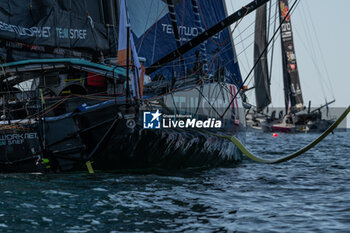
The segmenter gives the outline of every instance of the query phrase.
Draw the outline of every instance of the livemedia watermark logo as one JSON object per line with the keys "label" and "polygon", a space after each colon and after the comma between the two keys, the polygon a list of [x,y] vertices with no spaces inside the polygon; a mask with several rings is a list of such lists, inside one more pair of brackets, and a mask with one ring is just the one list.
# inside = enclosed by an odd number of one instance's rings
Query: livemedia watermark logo
{"label": "livemedia watermark logo", "polygon": [[160,129],[161,127],[161,114],[158,109],[157,111],[153,112],[144,112],[143,124],[143,128],[146,129]]}
{"label": "livemedia watermark logo", "polygon": [[202,128],[206,129],[213,128],[217,129],[222,127],[222,121],[214,118],[209,118],[204,120],[195,118],[190,115],[183,115],[179,114],[169,115],[165,115],[161,114],[159,110],[156,111],[144,112],[143,125],[143,129],[152,129],[183,128],[183,129],[190,128]]}

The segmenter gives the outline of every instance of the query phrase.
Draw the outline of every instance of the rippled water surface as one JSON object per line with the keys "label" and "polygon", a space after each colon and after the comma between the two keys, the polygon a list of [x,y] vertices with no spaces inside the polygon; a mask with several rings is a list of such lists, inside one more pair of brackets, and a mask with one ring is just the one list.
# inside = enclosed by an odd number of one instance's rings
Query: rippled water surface
{"label": "rippled water surface", "polygon": [[[89,175],[84,173],[74,174],[53,174],[49,175],[31,174],[0,174],[0,232],[171,232],[215,232],[349,232],[350,226],[350,132],[339,132],[332,135],[311,151],[287,163],[272,165],[259,164],[245,159],[238,165],[228,168],[217,168],[208,170],[190,170],[174,173],[142,174],[122,174],[114,173]],[[308,134],[284,135],[274,138],[270,134],[248,133],[246,143],[253,152],[267,158],[276,158],[289,153],[312,141],[317,135]]]}

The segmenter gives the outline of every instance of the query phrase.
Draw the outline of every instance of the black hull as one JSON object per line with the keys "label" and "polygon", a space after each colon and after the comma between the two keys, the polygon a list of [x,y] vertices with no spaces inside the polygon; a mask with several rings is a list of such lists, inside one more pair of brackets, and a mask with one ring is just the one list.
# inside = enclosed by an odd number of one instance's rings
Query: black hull
{"label": "black hull", "polygon": [[[3,139],[16,136],[7,136],[16,134],[25,139],[17,144],[0,146],[0,172],[63,172],[88,170],[85,165],[86,161],[91,161],[94,170],[145,169],[151,168],[172,169],[177,169],[189,167],[212,167],[233,164],[241,160],[240,151],[228,140],[206,134],[194,129],[170,129],[146,130],[142,129],[141,113],[137,112],[137,106],[117,105],[112,102],[87,111],[77,112],[56,117],[46,118],[44,122],[38,122],[34,124],[20,125],[24,130],[13,129],[1,130],[0,135]],[[226,122],[226,125],[231,125],[229,134],[239,136],[240,125],[236,125],[232,122]],[[27,137],[23,137],[23,132],[28,133]],[[224,129],[221,134],[228,134]],[[5,140],[7,144],[10,140]]]}
{"label": "black hull", "polygon": [[60,172],[73,171],[85,169],[85,162],[92,160],[95,154],[99,153],[114,133],[116,139],[122,138],[121,135],[128,135],[134,130],[127,127],[131,119],[135,122],[137,115],[133,106],[124,105],[116,105],[112,103],[103,104],[94,109],[80,112],[78,111],[55,117],[47,117],[40,121],[30,124],[11,124],[11,128],[7,125],[7,129],[1,126],[0,135],[1,140],[0,153],[0,172]]}
{"label": "black hull", "polygon": [[240,161],[240,151],[228,140],[213,136],[208,135],[194,130],[188,131],[172,129],[160,130],[146,130],[138,129],[132,134],[128,135],[122,140],[111,139],[112,143],[108,145],[102,153],[94,158],[94,168],[99,169],[146,169],[150,168],[171,169],[178,169],[190,167],[212,167],[233,164]]}
{"label": "black hull", "polygon": [[[45,164],[37,163],[40,160],[41,156],[38,156],[37,152],[39,151],[40,145],[39,139],[37,133],[37,124],[28,124],[23,127],[17,128],[9,128],[5,129],[1,128],[0,135],[1,140],[0,141],[0,171],[8,173],[11,172],[33,172],[42,171],[46,166]],[[30,135],[30,137],[26,136],[23,135]]]}

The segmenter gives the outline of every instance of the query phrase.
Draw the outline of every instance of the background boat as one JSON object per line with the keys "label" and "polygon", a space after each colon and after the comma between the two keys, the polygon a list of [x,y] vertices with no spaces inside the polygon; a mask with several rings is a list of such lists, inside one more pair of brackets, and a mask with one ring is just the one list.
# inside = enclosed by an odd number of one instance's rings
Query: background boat
{"label": "background boat", "polygon": [[[334,121],[334,118],[329,118],[328,111],[328,105],[335,102],[326,100],[326,104],[312,111],[310,102],[308,108],[304,107],[304,102],[301,90],[298,65],[296,61],[296,57],[291,20],[291,14],[295,9],[289,14],[290,9],[287,1],[278,0],[280,1],[273,1],[257,10],[256,14],[255,23],[254,62],[257,62],[254,72],[254,86],[248,89],[255,91],[255,105],[248,115],[248,125],[269,132],[273,131],[290,132],[321,132],[328,128]],[[276,38],[273,38],[274,33],[280,24],[279,36],[281,40],[283,80],[283,84],[285,109],[281,110],[270,106],[271,102],[271,89],[270,91],[272,72],[272,63],[276,61],[274,51]],[[322,114],[320,109],[327,108],[327,114]],[[313,91],[308,88],[303,91]],[[293,5],[298,8],[296,1]],[[265,49],[268,45],[269,41],[269,48]]]}

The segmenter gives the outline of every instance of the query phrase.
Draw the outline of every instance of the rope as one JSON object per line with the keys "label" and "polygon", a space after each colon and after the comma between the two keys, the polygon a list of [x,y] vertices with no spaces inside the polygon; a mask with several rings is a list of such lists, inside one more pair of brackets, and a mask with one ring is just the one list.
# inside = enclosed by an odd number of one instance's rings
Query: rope
{"label": "rope", "polygon": [[350,105],[339,118],[322,134],[316,139],[308,145],[301,149],[291,154],[281,158],[273,160],[270,160],[259,157],[250,152],[243,144],[241,141],[234,136],[229,136],[216,134],[201,130],[198,130],[209,135],[216,136],[218,137],[227,139],[231,141],[239,148],[242,153],[252,160],[260,163],[271,164],[275,164],[285,162],[297,157],[303,154],[314,147],[331,133],[346,117],[349,114],[350,110]]}

